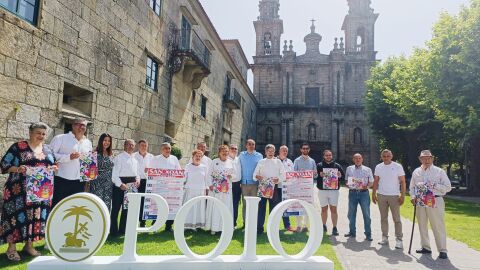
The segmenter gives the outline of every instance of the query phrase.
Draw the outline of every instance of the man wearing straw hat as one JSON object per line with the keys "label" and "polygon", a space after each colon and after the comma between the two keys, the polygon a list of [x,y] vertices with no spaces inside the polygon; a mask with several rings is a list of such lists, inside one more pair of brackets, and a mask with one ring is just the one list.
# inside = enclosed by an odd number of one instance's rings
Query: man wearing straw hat
{"label": "man wearing straw hat", "polygon": [[[446,238],[446,234],[444,217],[445,213],[445,204],[443,198],[443,196],[451,190],[451,184],[449,179],[444,170],[434,165],[433,166],[434,157],[430,150],[423,150],[420,154],[419,159],[421,163],[420,167],[414,170],[411,180],[409,189],[413,205],[417,204],[416,215],[421,238],[421,249],[416,250],[417,253],[424,254],[431,254],[431,250],[428,232],[428,223],[429,221],[435,238],[436,245],[439,252],[439,258],[443,259],[447,259]],[[430,187],[433,193],[435,201],[435,205],[433,207],[429,206],[422,207],[417,205],[420,198],[416,198],[415,187],[422,184]]]}

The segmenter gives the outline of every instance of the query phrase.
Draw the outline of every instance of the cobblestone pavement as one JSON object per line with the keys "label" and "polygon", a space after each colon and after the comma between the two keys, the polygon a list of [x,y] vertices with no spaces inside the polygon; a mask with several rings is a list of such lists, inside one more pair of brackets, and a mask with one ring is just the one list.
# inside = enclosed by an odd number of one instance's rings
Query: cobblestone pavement
{"label": "cobblestone pavement", "polygon": [[[377,269],[393,269],[397,270],[406,269],[459,269],[463,270],[480,269],[480,252],[470,248],[465,244],[448,238],[447,245],[449,259],[445,260],[438,258],[438,253],[432,232],[430,230],[430,240],[433,253],[429,255],[416,254],[414,250],[420,247],[420,238],[417,225],[416,224],[412,247],[412,255],[408,255],[408,248],[412,226],[412,222],[402,217],[403,232],[404,234],[404,250],[397,250],[394,248],[395,242],[394,237],[390,237],[390,246],[382,246],[376,243],[381,240],[380,215],[377,205],[371,204],[372,236],[374,241],[370,242],[364,240],[363,229],[363,220],[359,206],[357,210],[357,235],[356,239],[343,237],[343,235],[348,232],[349,228],[347,215],[348,203],[348,190],[342,187],[338,209],[339,216],[338,227],[340,235],[335,237],[330,235],[332,227],[330,217],[328,223],[328,234],[334,246],[338,259],[346,270],[353,269],[357,270],[366,269],[370,270]],[[393,221],[390,216],[389,236],[394,235]]]}

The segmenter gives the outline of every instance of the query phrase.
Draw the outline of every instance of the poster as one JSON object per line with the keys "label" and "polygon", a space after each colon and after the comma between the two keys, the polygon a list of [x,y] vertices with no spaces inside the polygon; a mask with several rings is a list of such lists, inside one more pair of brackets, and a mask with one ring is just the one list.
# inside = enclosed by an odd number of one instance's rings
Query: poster
{"label": "poster", "polygon": [[324,172],[323,181],[323,189],[326,190],[334,190],[338,189],[339,185],[338,173],[338,169],[334,168],[323,168],[323,174]]}
{"label": "poster", "polygon": [[348,177],[348,187],[351,189],[362,190],[367,188],[368,186],[368,178],[362,178]]}
{"label": "poster", "polygon": [[[168,220],[173,220],[180,207],[182,206],[184,189],[185,174],[184,170],[158,169],[147,168],[147,174],[146,193],[153,193],[162,196],[167,202],[169,206],[169,213]],[[143,220],[152,219],[156,219],[157,208],[155,203],[148,198],[145,198],[143,213]]]}
{"label": "poster", "polygon": [[96,179],[98,174],[97,159],[97,153],[95,152],[89,152],[87,153],[83,153],[81,154],[79,159],[80,163],[80,181],[82,182],[91,181]]}
{"label": "poster", "polygon": [[273,197],[274,193],[275,185],[273,181],[273,178],[264,178],[263,180],[259,180],[258,183],[258,190],[257,195],[258,197],[271,199]]}
{"label": "poster", "polygon": [[26,173],[26,203],[38,203],[51,200],[53,193],[53,182],[54,176],[53,169],[46,167],[28,167]]}
{"label": "poster", "polygon": [[436,207],[436,203],[435,196],[433,192],[433,184],[429,183],[420,182],[415,185],[415,191],[416,205],[422,207],[429,207],[434,208]]}
{"label": "poster", "polygon": [[129,202],[127,194],[130,193],[138,193],[138,187],[136,186],[136,182],[134,182],[125,184],[127,187],[127,191],[126,189],[124,193],[123,204],[123,209],[128,209],[128,204]]}
{"label": "poster", "polygon": [[[286,172],[286,179],[283,183],[282,194],[282,200],[297,199],[305,201],[312,204],[314,203],[313,191],[314,191],[313,181],[314,171],[300,171],[296,172]],[[294,204],[289,207],[284,214],[284,216],[306,215],[305,209],[299,204]]]}
{"label": "poster", "polygon": [[220,171],[214,170],[212,173],[212,178],[213,192],[216,193],[228,193],[230,189],[230,183],[232,180],[232,171],[227,170],[225,171]]}

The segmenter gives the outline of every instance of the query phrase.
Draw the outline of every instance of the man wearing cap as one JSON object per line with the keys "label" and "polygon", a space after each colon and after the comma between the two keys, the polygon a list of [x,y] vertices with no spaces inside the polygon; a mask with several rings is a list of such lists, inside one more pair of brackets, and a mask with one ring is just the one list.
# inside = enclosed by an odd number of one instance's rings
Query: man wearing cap
{"label": "man wearing cap", "polygon": [[444,204],[443,196],[451,190],[451,183],[445,171],[437,166],[433,165],[434,158],[430,150],[423,150],[420,154],[419,159],[421,163],[420,167],[414,170],[411,180],[409,190],[410,188],[411,202],[415,205],[418,198],[416,198],[415,188],[417,185],[422,183],[431,187],[435,198],[435,207],[422,207],[418,206],[416,210],[416,215],[421,238],[421,249],[416,250],[417,253],[424,254],[431,254],[431,250],[428,232],[428,223],[429,221],[434,235],[437,248],[439,252],[439,258],[443,259],[447,259],[446,238],[446,234],[444,218],[445,202]]}

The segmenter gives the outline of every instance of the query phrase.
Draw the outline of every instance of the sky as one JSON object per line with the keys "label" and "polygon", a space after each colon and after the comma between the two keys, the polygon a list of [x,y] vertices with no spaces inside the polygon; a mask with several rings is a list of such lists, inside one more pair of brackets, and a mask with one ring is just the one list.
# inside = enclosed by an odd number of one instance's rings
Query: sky
{"label": "sky", "polygon": [[[375,50],[378,51],[377,58],[381,60],[390,56],[409,55],[415,47],[423,47],[426,41],[431,38],[432,28],[442,12],[447,12],[451,14],[457,14],[462,5],[468,5],[469,0],[372,0],[371,6],[375,12],[380,14],[375,27]],[[347,0],[280,0],[280,9],[279,13],[284,25],[284,33],[281,40],[293,40],[294,50],[299,55],[304,54],[305,50],[303,39],[310,31],[311,20],[316,19],[316,32],[323,36],[320,45],[321,53],[327,54],[332,50],[335,37],[343,37],[342,24],[345,16],[348,12]],[[253,23],[259,14],[258,7],[259,0],[200,0],[216,29],[222,39],[239,39],[248,60],[253,63],[252,57],[255,53],[255,34]],[[253,80],[251,72],[249,78],[249,86]]]}

